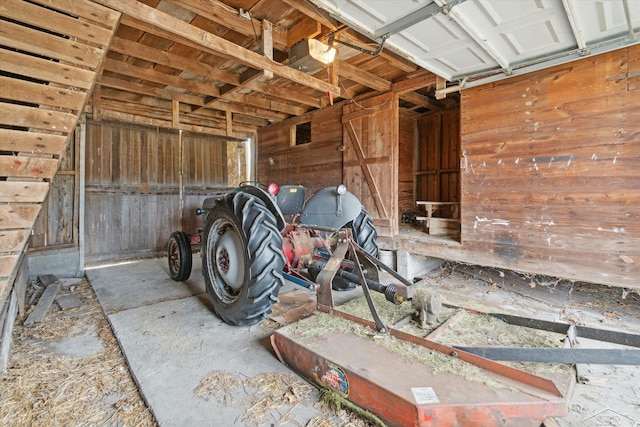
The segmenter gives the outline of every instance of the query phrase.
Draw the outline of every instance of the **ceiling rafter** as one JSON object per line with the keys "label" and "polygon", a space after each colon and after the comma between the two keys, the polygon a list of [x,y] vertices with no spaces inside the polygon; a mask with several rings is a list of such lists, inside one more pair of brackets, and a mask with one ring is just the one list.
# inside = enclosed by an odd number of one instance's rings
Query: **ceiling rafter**
{"label": "ceiling rafter", "polygon": [[194,27],[172,16],[140,3],[134,3],[121,0],[96,0],[98,3],[168,31],[173,34],[190,40],[200,45],[202,49],[215,54],[222,54],[248,66],[263,70],[272,71],[274,74],[315,90],[324,94],[331,93],[335,96],[340,94],[339,87],[315,78],[294,69],[281,64],[272,62],[263,56],[215,35]]}

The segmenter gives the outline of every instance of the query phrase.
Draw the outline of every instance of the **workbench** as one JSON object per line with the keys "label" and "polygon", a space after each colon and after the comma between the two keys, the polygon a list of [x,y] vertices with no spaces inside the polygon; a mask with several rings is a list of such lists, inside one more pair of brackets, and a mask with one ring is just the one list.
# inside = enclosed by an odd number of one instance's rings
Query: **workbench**
{"label": "workbench", "polygon": [[425,232],[431,235],[448,236],[456,237],[460,235],[460,202],[455,202],[416,201],[416,206],[425,212],[426,216],[419,216],[415,219],[423,223]]}

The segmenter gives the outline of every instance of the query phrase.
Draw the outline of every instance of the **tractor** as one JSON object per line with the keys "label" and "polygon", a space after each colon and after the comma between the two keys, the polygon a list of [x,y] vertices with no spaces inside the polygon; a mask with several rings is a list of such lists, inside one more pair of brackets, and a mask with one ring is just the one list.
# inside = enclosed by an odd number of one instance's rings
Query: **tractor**
{"label": "tractor", "polygon": [[[253,325],[268,317],[286,279],[316,292],[316,314],[275,330],[270,338],[274,352],[280,361],[313,384],[372,412],[389,425],[403,426],[458,425],[539,425],[546,417],[566,414],[566,402],[554,382],[482,357],[485,347],[450,347],[428,338],[439,331],[445,330],[456,315],[441,325],[437,315],[442,305],[439,294],[428,287],[410,283],[378,259],[377,233],[370,215],[355,196],[342,185],[324,188],[306,199],[306,189],[298,185],[268,185],[252,182],[208,197],[195,214],[205,215],[203,230],[192,236],[178,230],[171,234],[167,248],[170,277],[178,282],[188,279],[192,268],[192,245],[201,244],[202,268],[207,293],[216,314],[229,325]],[[472,365],[499,383],[505,380],[510,390],[494,389],[485,384],[431,366],[431,360],[449,360],[460,370],[461,363]],[[333,305],[333,292],[350,290],[361,286],[372,316],[358,317]],[[371,291],[383,293],[386,300],[394,304],[410,301],[415,312],[388,326],[377,313]],[[301,331],[312,329],[315,322],[327,315],[351,323],[354,327],[323,330],[323,334],[305,336]],[[408,319],[416,320],[419,327],[432,332],[425,339],[401,329]],[[385,286],[377,282],[380,268],[399,281]],[[430,361],[426,364],[413,359],[400,349],[408,349]],[[362,327],[368,328],[364,335],[356,333]],[[531,326],[533,319],[526,320],[522,325]],[[396,340],[392,350],[388,340]]]}
{"label": "tractor", "polygon": [[[262,184],[255,182],[245,182],[235,189],[215,194],[205,200],[201,208],[196,209],[196,215],[205,215],[203,231],[193,236],[177,230],[171,234],[167,248],[170,277],[176,281],[188,280],[192,266],[192,244],[201,244],[202,268],[207,293],[216,314],[227,324],[243,326],[256,324],[270,315],[273,304],[278,301],[278,293],[285,279],[315,291],[320,281],[328,282],[334,291],[348,291],[359,285],[385,294],[386,299],[396,304],[411,298],[409,283],[388,267],[378,261],[377,233],[371,216],[356,197],[343,185],[321,189],[306,200],[306,188],[299,185]],[[378,283],[378,268],[383,268],[404,283],[385,286]],[[339,246],[345,246],[340,255],[335,254]],[[338,256],[338,261],[329,262]]]}

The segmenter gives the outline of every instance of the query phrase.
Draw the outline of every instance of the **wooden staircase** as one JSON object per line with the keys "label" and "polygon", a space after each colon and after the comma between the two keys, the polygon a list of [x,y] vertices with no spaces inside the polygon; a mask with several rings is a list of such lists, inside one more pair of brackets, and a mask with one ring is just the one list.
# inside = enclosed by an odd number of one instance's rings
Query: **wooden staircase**
{"label": "wooden staircase", "polygon": [[26,249],[29,236],[59,165],[62,156],[94,86],[120,18],[120,13],[85,0],[1,0],[0,6],[0,309],[7,299]]}

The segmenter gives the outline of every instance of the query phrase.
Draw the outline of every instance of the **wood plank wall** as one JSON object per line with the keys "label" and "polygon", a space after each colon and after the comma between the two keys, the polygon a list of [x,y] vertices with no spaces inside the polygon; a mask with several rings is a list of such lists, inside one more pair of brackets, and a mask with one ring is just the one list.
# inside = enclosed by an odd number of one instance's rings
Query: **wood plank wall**
{"label": "wood plank wall", "polygon": [[488,85],[462,91],[462,148],[466,153],[468,164],[462,175],[462,239],[467,261],[617,286],[640,289],[640,89],[638,81],[640,46],[634,46]]}
{"label": "wood plank wall", "polygon": [[[265,183],[274,182],[281,184],[298,184],[306,187],[308,195],[322,188],[342,183],[342,146],[343,142],[342,129],[342,103],[310,113],[260,129],[258,133],[257,144],[257,180]],[[297,146],[291,143],[291,128],[307,121],[311,121],[311,143]]]}
{"label": "wood plank wall", "polygon": [[419,200],[456,202],[460,200],[460,112],[456,109],[452,109],[421,116],[417,121],[419,143],[417,151],[416,178],[416,199]]}
{"label": "wood plank wall", "polygon": [[[201,219],[192,212],[212,190],[228,185],[227,174],[226,141],[212,140],[212,136],[184,133],[182,137],[183,151],[182,162],[180,151],[180,135],[178,131],[116,122],[101,122],[87,121],[86,159],[85,258],[90,262],[154,255],[164,250],[170,232],[181,229],[191,233],[198,231]],[[181,161],[183,170],[184,200],[184,210],[181,224],[180,189]]]}
{"label": "wood plank wall", "polygon": [[416,118],[414,114],[403,113],[401,109],[400,115],[399,132],[399,153],[398,176],[398,200],[399,218],[402,212],[407,211],[415,210],[415,200],[414,177],[417,141],[416,122]]}
{"label": "wood plank wall", "polygon": [[3,0],[0,4],[0,231],[0,306],[4,303],[12,286],[30,234],[39,211],[57,171],[60,158],[91,91],[120,17],[119,13],[86,0],[52,2],[47,0]]}
{"label": "wood plank wall", "polygon": [[30,236],[29,241],[29,250],[77,246],[78,242],[77,236],[78,232],[78,165],[77,150],[78,132],[74,132],[70,139],[66,149],[60,160],[59,168],[51,183],[51,187],[48,195],[43,204]]}

